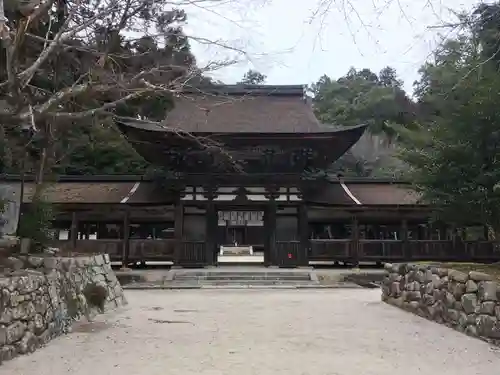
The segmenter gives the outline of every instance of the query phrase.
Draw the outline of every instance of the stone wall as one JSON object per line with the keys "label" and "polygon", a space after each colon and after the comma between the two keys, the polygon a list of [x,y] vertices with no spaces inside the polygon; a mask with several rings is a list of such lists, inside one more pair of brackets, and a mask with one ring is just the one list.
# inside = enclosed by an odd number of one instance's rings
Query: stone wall
{"label": "stone wall", "polygon": [[[0,273],[0,363],[18,355],[32,352],[53,338],[70,331],[72,324],[83,316],[90,320],[96,313],[116,308],[127,303],[120,285],[112,269],[107,254],[74,258],[33,256],[4,259],[2,263],[3,269]],[[101,295],[101,303],[96,302]]]}
{"label": "stone wall", "polygon": [[386,264],[387,274],[383,281],[382,288],[382,297],[383,301],[429,319],[446,325],[472,336],[481,338],[500,345],[500,289],[497,282],[489,275],[478,272],[465,273],[454,270],[422,265],[396,264]]}

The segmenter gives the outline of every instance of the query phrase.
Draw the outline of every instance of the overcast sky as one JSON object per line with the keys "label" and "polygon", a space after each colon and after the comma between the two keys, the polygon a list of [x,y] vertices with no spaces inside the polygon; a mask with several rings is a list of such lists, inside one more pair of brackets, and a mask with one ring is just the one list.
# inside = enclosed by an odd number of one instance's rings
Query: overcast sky
{"label": "overcast sky", "polygon": [[[437,44],[441,34],[446,34],[449,29],[432,27],[448,22],[457,22],[451,11],[470,10],[478,2],[463,0],[330,0],[215,0],[209,3],[204,0],[180,0],[192,2],[190,6],[183,6],[188,12],[189,21],[186,30],[189,35],[208,39],[224,46],[220,47],[212,43],[206,44],[193,42],[193,48],[200,66],[205,66],[209,61],[237,58],[240,62],[220,70],[212,75],[226,83],[235,83],[250,67],[267,75],[269,84],[310,84],[324,74],[336,79],[345,74],[350,67],[371,69],[376,72],[388,65],[394,67],[405,83],[405,89],[411,93],[413,81],[418,78],[418,69],[430,55]],[[229,48],[245,51],[248,55],[244,57]]]}

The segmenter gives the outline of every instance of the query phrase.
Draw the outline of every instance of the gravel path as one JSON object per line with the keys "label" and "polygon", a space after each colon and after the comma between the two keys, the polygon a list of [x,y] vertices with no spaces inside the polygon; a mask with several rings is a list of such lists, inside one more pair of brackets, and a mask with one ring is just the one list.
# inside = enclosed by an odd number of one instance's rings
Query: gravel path
{"label": "gravel path", "polygon": [[500,352],[485,343],[381,303],[379,290],[336,290],[198,290],[176,291],[131,291],[127,293],[130,304],[126,310],[107,316],[107,323],[103,320],[79,325],[72,334],[54,340],[46,347],[31,355],[17,358],[0,366],[0,375],[139,375],[246,375],[343,374],[350,375],[435,374],[466,375],[497,374],[500,370]]}

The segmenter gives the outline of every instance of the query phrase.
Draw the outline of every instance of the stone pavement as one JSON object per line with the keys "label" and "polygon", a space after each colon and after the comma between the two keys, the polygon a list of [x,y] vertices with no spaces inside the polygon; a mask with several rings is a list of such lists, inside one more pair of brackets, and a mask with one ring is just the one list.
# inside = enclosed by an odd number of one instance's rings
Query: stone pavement
{"label": "stone pavement", "polygon": [[486,343],[410,314],[380,302],[380,291],[374,289],[264,290],[147,290],[126,292],[130,305],[121,312],[105,316],[107,320],[80,324],[72,334],[58,338],[32,355],[17,358],[0,366],[0,375],[90,375],[248,375],[342,374],[349,375],[412,375],[431,374],[468,375],[497,374],[500,368],[500,352]]}

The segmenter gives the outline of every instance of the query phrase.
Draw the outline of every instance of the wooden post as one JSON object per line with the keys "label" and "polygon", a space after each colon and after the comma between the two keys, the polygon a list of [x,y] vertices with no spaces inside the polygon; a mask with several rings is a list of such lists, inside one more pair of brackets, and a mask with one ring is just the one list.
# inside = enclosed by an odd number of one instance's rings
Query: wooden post
{"label": "wooden post", "polygon": [[128,208],[128,206],[125,211],[123,225],[123,232],[122,255],[122,268],[127,268],[129,263],[129,259],[130,241],[129,242],[130,234],[130,212]]}
{"label": "wooden post", "polygon": [[265,258],[264,265],[267,266],[277,265],[276,244],[276,213],[277,209],[275,199],[271,196],[269,200],[269,204],[266,208],[264,226],[266,234],[266,239]]}
{"label": "wooden post", "polygon": [[400,234],[402,242],[404,260],[407,261],[411,260],[412,254],[411,255],[411,250],[408,241],[408,221],[404,218],[401,223],[401,232]]}
{"label": "wooden post", "polygon": [[298,208],[298,221],[301,250],[300,257],[298,260],[300,266],[308,266],[309,264],[308,258],[309,248],[309,226],[307,214],[307,209],[305,203],[301,203]]}
{"label": "wooden post", "polygon": [[78,221],[77,212],[73,210],[72,214],[72,218],[70,232],[70,237],[71,247],[73,251],[76,249],[78,236]]}
{"label": "wooden post", "polygon": [[174,266],[178,267],[181,266],[182,255],[183,247],[183,235],[184,213],[184,205],[180,199],[175,203],[174,220],[174,236],[176,241],[175,246],[174,262]]}
{"label": "wooden post", "polygon": [[358,220],[356,216],[353,216],[352,221],[352,235],[351,252],[351,256],[354,268],[359,266],[359,245],[360,247],[359,238],[359,224]]}
{"label": "wooden post", "polygon": [[215,265],[216,249],[215,250],[216,242],[216,234],[217,216],[212,196],[210,195],[208,198],[209,200],[206,207],[206,249],[205,247],[206,255],[206,261],[207,265]]}

